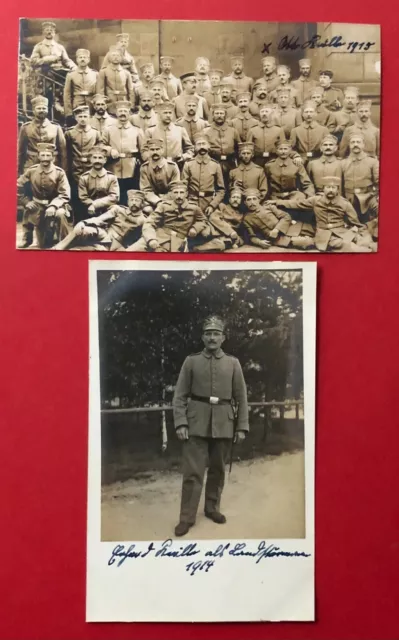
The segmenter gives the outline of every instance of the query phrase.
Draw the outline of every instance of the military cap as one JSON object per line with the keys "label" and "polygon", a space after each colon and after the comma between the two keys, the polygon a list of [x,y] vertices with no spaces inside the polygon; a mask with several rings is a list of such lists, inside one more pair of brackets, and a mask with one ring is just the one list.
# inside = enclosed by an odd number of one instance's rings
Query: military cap
{"label": "military cap", "polygon": [[256,80],[253,86],[254,89],[262,88],[266,94],[267,92],[267,86],[266,88],[264,81],[261,79],[257,79],[259,80]]}
{"label": "military cap", "polygon": [[236,98],[237,102],[242,98],[251,99],[251,93],[249,92],[241,92],[237,94]]}
{"label": "military cap", "polygon": [[262,58],[262,62],[270,61],[276,64],[276,58],[272,56],[263,56]]}
{"label": "military cap", "polygon": [[243,61],[244,59],[244,54],[240,53],[241,54],[234,54],[230,56],[230,58],[231,62],[238,60]]}
{"label": "military cap", "polygon": [[190,102],[195,102],[197,105],[199,102],[199,96],[197,96],[194,94],[186,96],[185,96],[184,100],[185,104],[189,103]]}
{"label": "military cap", "polygon": [[223,87],[227,88],[231,90],[233,89],[233,83],[227,78],[223,78],[220,84],[220,87],[223,88]]}
{"label": "military cap", "polygon": [[210,106],[211,113],[212,112],[214,112],[216,110],[222,110],[226,112],[227,113],[228,106],[227,106],[223,103],[215,103]]}
{"label": "military cap", "polygon": [[48,26],[50,26],[55,29],[56,29],[56,24],[53,22],[49,21],[45,21],[41,23],[42,29],[43,29]]}
{"label": "military cap", "polygon": [[116,52],[120,55],[122,55],[121,52],[121,47],[117,44],[115,45],[111,45],[109,48],[109,52]]}
{"label": "military cap", "polygon": [[50,143],[40,142],[42,143],[37,143],[37,148],[38,152],[43,151],[50,151],[55,152],[57,146],[51,143]]}
{"label": "military cap", "polygon": [[363,99],[358,103],[357,108],[363,107],[365,106],[370,108],[372,105],[372,101],[368,99]]}
{"label": "military cap", "polygon": [[129,39],[130,37],[129,33],[120,33],[116,35],[116,39],[118,40],[124,38],[125,38]]}
{"label": "military cap", "polygon": [[148,67],[150,68],[154,68],[154,66],[152,62],[145,62],[141,64],[140,63],[139,69],[140,67],[140,71],[142,71],[146,68]]}
{"label": "military cap", "polygon": [[142,90],[144,91],[140,91],[140,98],[141,100],[146,99],[154,99],[154,97],[151,91],[147,90]]}
{"label": "military cap", "polygon": [[328,142],[332,142],[336,144],[338,144],[338,140],[337,139],[334,135],[330,134],[326,134],[322,139],[321,144],[328,141]]}
{"label": "military cap", "polygon": [[224,75],[224,71],[221,69],[214,68],[209,70],[209,76],[215,75],[219,75],[219,76],[221,79]]}
{"label": "military cap", "polygon": [[76,58],[79,55],[84,55],[90,57],[90,51],[86,49],[80,48],[82,49],[77,49],[76,54]]}
{"label": "military cap", "polygon": [[133,198],[138,197],[143,200],[145,199],[145,195],[143,191],[131,189],[127,191],[128,205]]}
{"label": "military cap", "polygon": [[131,102],[127,100],[120,100],[116,102],[115,102],[114,106],[116,111],[121,108],[127,108],[130,110],[132,106]]}
{"label": "military cap", "polygon": [[238,145],[239,151],[248,150],[253,151],[254,149],[254,143],[250,142],[239,142]]}
{"label": "military cap", "polygon": [[206,318],[203,323],[203,327],[202,328],[204,332],[208,330],[214,330],[219,331],[223,333],[225,328],[225,323],[219,316],[213,315]]}
{"label": "military cap", "polygon": [[290,95],[291,91],[289,87],[286,87],[280,86],[275,89],[276,93],[280,95],[281,94],[285,94],[283,93]]}
{"label": "military cap", "polygon": [[348,86],[343,89],[344,96],[347,93],[354,93],[357,95],[359,95],[359,89],[355,86]]}
{"label": "military cap", "polygon": [[187,187],[186,183],[185,183],[181,181],[178,181],[174,183],[170,187],[171,192],[177,188],[185,188],[187,191]]}
{"label": "military cap", "polygon": [[234,193],[239,193],[242,198],[243,193],[241,188],[238,186],[233,186],[230,190],[230,196]]}
{"label": "military cap", "polygon": [[324,94],[324,88],[320,86],[315,86],[311,91],[309,95],[320,94]]}
{"label": "military cap", "polygon": [[260,192],[258,189],[254,188],[249,188],[244,191],[244,197],[253,196],[261,197],[260,196]]}
{"label": "military cap", "polygon": [[174,106],[172,102],[168,101],[166,101],[157,106],[160,111],[169,110],[174,110]]}
{"label": "military cap", "polygon": [[89,113],[90,111],[89,106],[85,105],[82,105],[75,107],[73,110],[74,115],[78,115],[82,113]]}
{"label": "military cap", "polygon": [[302,106],[303,111],[306,108],[312,107],[312,108],[316,109],[316,105],[313,101],[308,99],[307,101],[306,99]]}
{"label": "military cap", "polygon": [[365,139],[363,133],[359,131],[357,132],[354,131],[349,134],[349,141],[354,138],[360,138],[364,141]]}
{"label": "military cap", "polygon": [[274,105],[271,103],[267,103],[259,105],[259,113],[264,110],[274,110]]}
{"label": "military cap", "polygon": [[107,103],[108,102],[108,98],[105,95],[101,94],[95,94],[92,99],[92,104],[93,104],[99,101],[103,101]]}
{"label": "military cap", "polygon": [[278,148],[282,146],[287,146],[291,148],[292,148],[292,144],[287,140],[278,140],[276,143],[276,148]]}
{"label": "military cap", "polygon": [[105,146],[100,144],[99,144],[92,147],[89,153],[89,156],[92,156],[94,154],[100,154],[106,157],[107,155],[107,150]]}
{"label": "military cap", "polygon": [[164,147],[164,142],[162,139],[158,138],[150,138],[146,143],[147,148],[150,149],[154,147],[158,148],[159,147]]}
{"label": "military cap", "polygon": [[193,138],[195,143],[199,142],[200,141],[205,141],[208,143],[209,143],[209,139],[207,135],[203,131],[196,133]]}
{"label": "military cap", "polygon": [[170,56],[161,56],[160,58],[160,62],[166,62],[168,61],[172,63],[175,61],[174,57]]}
{"label": "military cap", "polygon": [[205,57],[201,56],[200,56],[196,58],[195,62],[196,66],[200,61],[204,61],[205,62],[209,65],[210,63],[209,59]]}
{"label": "military cap", "polygon": [[299,67],[303,66],[304,65],[311,65],[311,60],[307,58],[303,58],[298,61]]}
{"label": "military cap", "polygon": [[153,87],[157,86],[161,87],[165,87],[165,85],[164,81],[160,78],[158,77],[154,77],[150,82],[150,86]]}
{"label": "military cap", "polygon": [[278,65],[277,69],[277,73],[279,70],[283,70],[289,73],[289,74],[291,73],[290,68],[286,65]]}
{"label": "military cap", "polygon": [[40,95],[33,98],[32,97],[31,103],[32,107],[35,107],[41,105],[48,106],[48,99],[44,96],[43,96]]}
{"label": "military cap", "polygon": [[329,77],[332,78],[334,74],[333,73],[331,70],[320,70],[319,72],[319,76],[324,75]]}
{"label": "military cap", "polygon": [[332,185],[336,186],[340,186],[341,184],[341,180],[339,177],[333,176],[326,176],[321,179],[322,186]]}
{"label": "military cap", "polygon": [[191,71],[192,72],[187,72],[183,74],[180,76],[180,80],[183,82],[187,80],[187,79],[191,79],[196,78],[196,76],[195,72]]}

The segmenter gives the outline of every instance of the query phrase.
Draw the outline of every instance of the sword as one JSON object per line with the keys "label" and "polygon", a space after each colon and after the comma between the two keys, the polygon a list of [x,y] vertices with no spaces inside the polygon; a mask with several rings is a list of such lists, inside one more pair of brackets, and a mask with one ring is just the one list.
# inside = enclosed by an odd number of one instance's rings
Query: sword
{"label": "sword", "polygon": [[232,404],[233,414],[234,414],[233,427],[233,438],[231,444],[230,450],[229,469],[229,477],[230,475],[232,470],[233,458],[233,449],[235,441],[235,437],[237,429],[238,421],[238,405],[236,404]]}

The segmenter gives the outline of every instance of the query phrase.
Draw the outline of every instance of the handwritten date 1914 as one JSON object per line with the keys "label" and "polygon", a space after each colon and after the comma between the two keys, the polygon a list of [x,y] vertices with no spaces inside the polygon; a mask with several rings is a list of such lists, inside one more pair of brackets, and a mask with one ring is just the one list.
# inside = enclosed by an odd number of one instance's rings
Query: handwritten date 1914
{"label": "handwritten date 1914", "polygon": [[214,565],[214,561],[212,560],[205,560],[207,561],[202,561],[192,562],[186,565],[186,571],[188,571],[190,576],[194,575],[196,571],[203,571],[203,569],[206,574],[210,568]]}

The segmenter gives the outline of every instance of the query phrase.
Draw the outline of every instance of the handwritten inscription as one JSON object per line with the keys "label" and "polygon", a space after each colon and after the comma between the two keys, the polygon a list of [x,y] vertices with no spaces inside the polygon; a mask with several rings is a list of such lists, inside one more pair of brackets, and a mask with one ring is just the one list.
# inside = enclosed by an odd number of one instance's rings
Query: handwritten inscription
{"label": "handwritten inscription", "polygon": [[[369,41],[360,42],[354,41],[346,42],[341,35],[334,36],[330,38],[323,38],[320,34],[315,34],[311,39],[302,42],[298,36],[290,36],[286,35],[281,38],[277,45],[277,51],[291,51],[299,49],[303,50],[310,49],[329,48],[342,51],[349,51],[350,53],[367,51],[377,43]],[[269,54],[273,43],[272,42],[268,42],[263,45],[262,54]]]}
{"label": "handwritten inscription", "polygon": [[255,548],[248,543],[242,542],[220,544],[214,548],[203,550],[196,542],[178,546],[172,539],[168,539],[159,544],[151,542],[144,548],[139,548],[136,544],[132,544],[128,547],[122,544],[117,544],[114,548],[108,561],[108,566],[114,565],[118,567],[122,566],[126,560],[143,559],[150,557],[161,558],[185,558],[190,559],[203,553],[203,557],[192,560],[186,564],[186,570],[191,576],[201,572],[207,573],[215,564],[216,560],[224,557],[245,558],[253,559],[257,565],[262,560],[268,558],[305,558],[311,555],[302,551],[286,551],[273,544],[262,540]]}

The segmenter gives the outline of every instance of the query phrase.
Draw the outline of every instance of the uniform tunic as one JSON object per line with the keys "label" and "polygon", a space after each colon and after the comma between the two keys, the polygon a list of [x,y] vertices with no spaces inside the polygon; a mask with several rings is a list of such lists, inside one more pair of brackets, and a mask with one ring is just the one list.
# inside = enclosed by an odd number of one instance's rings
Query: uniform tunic
{"label": "uniform tunic", "polygon": [[375,158],[368,156],[364,153],[360,153],[358,156],[352,155],[342,160],[343,182],[344,195],[354,206],[358,207],[359,211],[362,215],[369,215],[373,216],[377,215],[378,204],[376,198],[378,194],[379,184],[379,161]]}
{"label": "uniform tunic", "polygon": [[195,134],[204,130],[204,128],[208,126],[208,122],[196,116],[192,118],[186,115],[182,118],[176,119],[176,125],[181,126],[185,129],[188,135],[191,142],[194,143],[194,138]]}
{"label": "uniform tunic", "polygon": [[[132,79],[133,84],[138,81],[138,74],[134,57],[126,49],[118,48],[119,51],[122,56],[121,65],[123,69],[130,73]],[[110,65],[110,56],[109,51],[104,58],[102,65],[102,69]]]}
{"label": "uniform tunic", "polygon": [[32,197],[23,197],[24,206],[28,202],[32,200],[39,206],[37,208],[53,206],[57,208],[61,208],[69,202],[71,194],[70,187],[67,177],[63,169],[52,164],[49,168],[43,168],[40,164],[36,164],[27,169],[18,179],[17,184],[20,189],[30,184]]}
{"label": "uniform tunic", "polygon": [[300,154],[303,159],[309,159],[320,156],[320,144],[325,136],[330,133],[328,129],[317,122],[313,121],[310,123],[303,123],[291,130],[290,142],[294,150],[295,150]]}
{"label": "uniform tunic", "polygon": [[[44,39],[34,46],[30,60],[32,66],[36,67],[44,65],[48,65],[54,69],[59,68],[62,66],[68,69],[72,70],[76,69],[76,65],[69,57],[64,46],[53,40]],[[60,60],[56,62],[49,62],[45,59],[49,56],[57,56]]]}
{"label": "uniform tunic", "polygon": [[162,157],[161,160],[156,163],[150,160],[142,164],[140,168],[140,190],[144,191],[147,202],[154,206],[161,200],[160,196],[168,193],[173,185],[180,181],[180,173],[177,164]]}
{"label": "uniform tunic", "polygon": [[[177,161],[182,161],[183,154],[187,154],[189,158],[193,158],[194,149],[189,137],[184,127],[171,123],[168,126],[160,122],[155,126],[149,127],[146,132],[146,139],[154,138],[163,140],[164,144],[164,154],[167,159]],[[144,155],[145,159],[147,157],[145,153]]]}
{"label": "uniform tunic", "polygon": [[68,129],[65,135],[68,156],[69,170],[72,177],[77,181],[82,174],[90,168],[90,152],[93,147],[101,142],[101,134],[95,129],[88,125],[84,129],[77,125]]}
{"label": "uniform tunic", "polygon": [[288,197],[291,198],[296,192],[301,191],[308,197],[314,195],[314,188],[306,171],[303,166],[296,166],[291,158],[284,159],[278,158],[271,161],[265,166],[265,170],[269,185],[270,193],[272,198],[280,199]]}
{"label": "uniform tunic", "polygon": [[349,154],[349,144],[350,136],[355,133],[358,133],[362,135],[364,139],[364,149],[365,153],[373,157],[378,157],[380,150],[380,130],[370,121],[364,124],[358,121],[355,124],[348,126],[345,130],[340,144],[339,153],[342,158]]}
{"label": "uniform tunic", "polygon": [[280,86],[280,81],[276,73],[274,73],[269,76],[263,76],[259,78],[255,81],[255,84],[261,84],[266,87],[267,92],[268,102],[270,93]]}
{"label": "uniform tunic", "polygon": [[283,88],[284,90],[288,91],[290,96],[289,101],[290,106],[297,108],[301,106],[301,101],[298,93],[295,87],[291,84],[282,85],[280,84],[276,89],[270,92],[269,96],[269,100],[275,103],[277,102],[278,94],[278,90]]}
{"label": "uniform tunic", "polygon": [[266,176],[263,168],[253,162],[246,164],[240,162],[237,167],[230,172],[230,190],[235,186],[239,187],[243,190],[254,188],[259,190],[261,195],[261,202],[265,199],[267,195],[268,188]]}
{"label": "uniform tunic", "polygon": [[172,74],[166,74],[165,72],[161,72],[159,76],[164,82],[167,95],[170,100],[172,100],[182,93],[183,89],[182,88],[181,80]]}
{"label": "uniform tunic", "polygon": [[18,171],[21,173],[31,166],[38,163],[38,143],[50,143],[55,145],[56,149],[54,163],[60,166],[65,170],[67,169],[67,158],[65,137],[61,127],[47,119],[42,122],[38,120],[35,119],[22,125],[20,131],[18,141]]}
{"label": "uniform tunic", "polygon": [[94,114],[90,119],[90,126],[99,131],[100,134],[102,134],[106,128],[116,123],[116,119],[107,113],[102,116],[97,115],[99,114]]}
{"label": "uniform tunic", "polygon": [[210,152],[211,156],[220,161],[220,160],[224,161],[230,158],[237,152],[240,139],[238,134],[235,128],[225,122],[224,124],[220,126],[213,123],[203,131],[207,136],[210,143]]}
{"label": "uniform tunic", "polygon": [[196,76],[197,82],[197,93],[201,96],[203,96],[206,92],[210,91],[212,87],[209,79],[209,75],[207,74],[198,74],[197,72]]}
{"label": "uniform tunic", "polygon": [[205,350],[200,353],[188,356],[184,362],[176,385],[173,403],[174,420],[176,429],[182,426],[188,426],[189,436],[220,438],[232,438],[234,425],[232,405],[228,404],[213,405],[192,399],[191,394],[206,397],[214,396],[226,400],[234,399],[238,404],[238,415],[237,430],[249,431],[246,385],[240,364],[237,358],[226,354],[221,349],[214,355],[208,354]]}
{"label": "uniform tunic", "polygon": [[83,222],[85,226],[96,227],[98,231],[97,236],[88,240],[92,242],[100,242],[106,244],[110,244],[110,250],[118,250],[126,247],[130,241],[133,241],[132,232],[136,231],[141,229],[146,220],[146,216],[140,211],[132,213],[128,207],[115,205],[106,212],[96,217],[85,220]]}
{"label": "uniform tunic", "polygon": [[135,100],[135,96],[133,87],[131,74],[120,65],[110,65],[101,69],[98,75],[96,93],[106,96],[110,102],[109,109],[110,113],[115,113],[115,105],[117,101],[124,100],[129,100],[134,106]]}
{"label": "uniform tunic", "polygon": [[143,238],[147,243],[153,239],[158,240],[160,247],[160,251],[178,251],[183,247],[190,229],[194,229],[198,234],[206,228],[207,224],[206,218],[199,207],[195,204],[191,203],[187,200],[179,207],[173,200],[164,200],[157,205],[156,209],[148,218],[143,227]]}
{"label": "uniform tunic", "polygon": [[107,162],[107,169],[113,173],[118,179],[124,179],[133,177],[138,158],[142,151],[144,144],[144,134],[141,129],[132,125],[130,122],[123,124],[118,121],[115,124],[105,129],[102,136],[103,142],[108,149],[108,154],[113,149],[120,153],[119,158],[114,159],[110,156]]}
{"label": "uniform tunic", "polygon": [[321,157],[310,161],[307,167],[307,172],[315,187],[316,192],[323,191],[323,177],[337,177],[342,179],[342,161],[335,156],[321,156]]}
{"label": "uniform tunic", "polygon": [[132,115],[130,119],[131,123],[135,126],[140,128],[145,133],[149,127],[156,126],[158,123],[158,116],[154,110],[148,111],[150,112],[145,111],[140,107],[138,113]]}
{"label": "uniform tunic", "polygon": [[204,97],[199,95],[198,93],[190,94],[183,92],[175,98],[173,102],[175,109],[175,114],[177,119],[186,116],[186,101],[187,97],[193,95],[198,99],[198,105],[196,115],[198,117],[207,120],[209,115],[209,110],[207,102]]}
{"label": "uniform tunic", "polygon": [[263,99],[254,96],[252,101],[250,102],[249,109],[250,113],[256,118],[259,119],[260,115],[259,114],[260,108],[263,106],[270,106],[270,102],[267,96]]}
{"label": "uniform tunic", "polygon": [[267,161],[276,156],[277,146],[277,142],[281,141],[281,142],[285,141],[285,136],[282,128],[272,123],[259,123],[250,129],[248,135],[248,141],[254,143],[254,163],[264,166]]}
{"label": "uniform tunic", "polygon": [[316,109],[316,115],[315,119],[319,124],[328,128],[331,133],[335,132],[337,124],[336,118],[336,114],[328,110],[325,105],[321,104]]}
{"label": "uniform tunic", "polygon": [[213,87],[210,91],[205,92],[203,97],[204,97],[206,101],[209,108],[214,104],[219,104],[222,102],[221,97],[221,92],[220,88],[215,90]]}
{"label": "uniform tunic", "polygon": [[243,72],[241,75],[237,75],[232,72],[232,73],[228,75],[225,79],[229,81],[233,86],[233,97],[240,93],[248,92],[252,94],[253,85],[254,83],[253,78],[246,76]]}
{"label": "uniform tunic", "polygon": [[270,236],[270,232],[276,229],[282,234],[286,234],[291,224],[291,218],[289,214],[273,207],[273,212],[270,208],[260,207],[257,211],[251,211],[245,215],[244,222],[244,226],[248,233],[250,241],[254,240],[255,238],[264,239],[268,239]]}
{"label": "uniform tunic", "polygon": [[96,87],[98,74],[95,70],[87,68],[87,70],[77,69],[67,74],[64,89],[64,106],[65,116],[71,116],[75,108],[82,105],[90,105],[92,99],[96,92]]}
{"label": "uniform tunic", "polygon": [[255,119],[249,111],[242,113],[244,112],[239,111],[231,120],[231,124],[237,131],[242,142],[247,141],[248,133],[250,129],[258,124],[258,120]]}
{"label": "uniform tunic", "polygon": [[[332,111],[337,111],[342,107],[344,98],[343,93],[341,89],[331,86],[324,90],[323,97],[323,102],[326,106],[326,107]],[[340,106],[338,106],[337,101],[338,101]]]}
{"label": "uniform tunic", "polygon": [[348,229],[347,224],[361,228],[362,226],[354,209],[348,200],[340,196],[338,196],[331,200],[327,199],[323,193],[309,198],[305,204],[312,207],[314,212],[316,223],[315,245],[317,249],[325,251],[331,244],[331,248],[340,248],[343,244],[340,242],[333,243],[334,236],[341,239],[350,242],[356,237],[354,233]]}
{"label": "uniform tunic", "polygon": [[309,96],[312,90],[318,86],[317,81],[309,78],[305,78],[301,76],[297,79],[292,81],[291,84],[298,92],[299,104],[302,105]]}
{"label": "uniform tunic", "polygon": [[194,159],[186,163],[183,169],[182,180],[187,186],[189,199],[194,200],[203,211],[210,205],[215,210],[224,198],[225,192],[225,187],[221,168],[219,164],[207,155],[204,157],[197,155]]}
{"label": "uniform tunic", "polygon": [[289,140],[291,132],[293,128],[299,126],[302,122],[302,117],[300,111],[294,108],[289,106],[287,108],[277,107],[274,114],[272,120],[273,124],[283,129],[286,139]]}
{"label": "uniform tunic", "polygon": [[107,171],[103,168],[98,172],[93,168],[81,176],[79,182],[79,198],[84,205],[88,206],[93,205],[96,211],[100,210],[104,211],[118,202],[120,194],[118,182],[116,178],[111,172]]}

